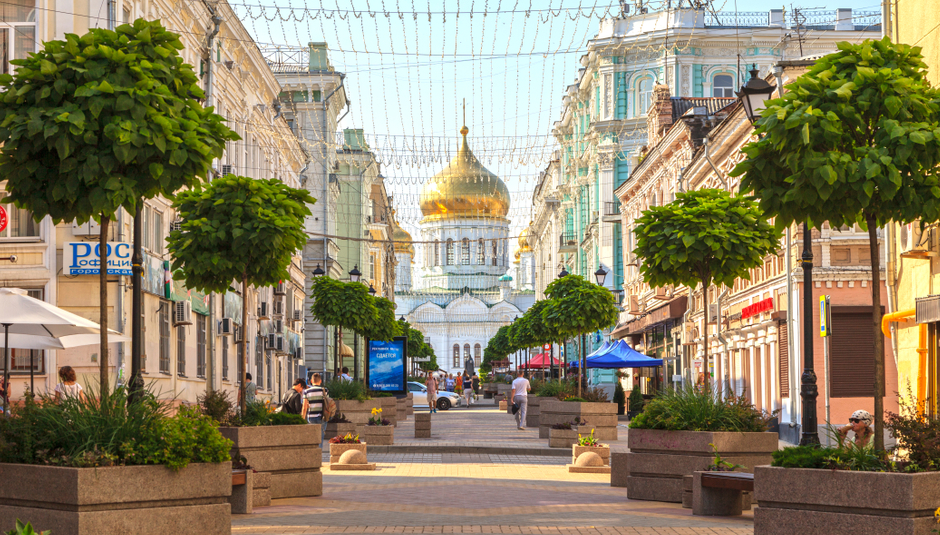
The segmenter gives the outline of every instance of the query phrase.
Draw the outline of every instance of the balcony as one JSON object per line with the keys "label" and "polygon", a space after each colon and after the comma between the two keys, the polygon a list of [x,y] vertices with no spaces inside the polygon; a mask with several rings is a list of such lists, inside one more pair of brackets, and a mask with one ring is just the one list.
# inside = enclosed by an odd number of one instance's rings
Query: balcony
{"label": "balcony", "polygon": [[622,223],[622,216],[620,212],[620,202],[604,202],[604,212],[601,221],[615,223]]}
{"label": "balcony", "polygon": [[560,236],[559,251],[561,253],[573,253],[578,251],[578,244],[575,236],[572,232],[571,234],[563,234]]}

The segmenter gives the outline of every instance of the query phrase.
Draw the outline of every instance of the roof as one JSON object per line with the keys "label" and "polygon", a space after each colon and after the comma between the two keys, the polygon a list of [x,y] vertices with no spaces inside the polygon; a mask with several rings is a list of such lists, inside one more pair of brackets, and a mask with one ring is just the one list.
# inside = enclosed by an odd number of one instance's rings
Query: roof
{"label": "roof", "polygon": [[738,100],[737,98],[725,97],[671,97],[673,123],[675,122],[690,109],[697,107],[704,107],[706,114],[710,116],[715,114],[720,110]]}

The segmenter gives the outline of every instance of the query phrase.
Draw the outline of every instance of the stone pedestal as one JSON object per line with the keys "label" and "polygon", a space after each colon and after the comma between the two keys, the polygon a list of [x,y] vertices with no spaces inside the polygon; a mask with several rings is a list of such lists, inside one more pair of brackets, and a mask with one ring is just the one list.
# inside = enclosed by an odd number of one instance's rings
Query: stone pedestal
{"label": "stone pedestal", "polygon": [[401,422],[407,419],[407,398],[403,396],[396,398],[396,417],[398,422]]}
{"label": "stone pedestal", "polygon": [[[525,426],[529,428],[537,428],[539,425],[540,409],[542,398],[541,398],[530,393],[527,397],[527,412]],[[545,398],[549,400],[554,398]]]}
{"label": "stone pedestal", "polygon": [[380,403],[382,411],[382,418],[389,420],[392,426],[397,426],[398,419],[397,414],[397,399],[394,397],[377,398]]}
{"label": "stone pedestal", "polygon": [[343,453],[350,450],[356,450],[362,452],[367,458],[367,443],[358,443],[338,444],[330,444],[330,462],[331,464],[339,462],[339,460]]}
{"label": "stone pedestal", "polygon": [[318,496],[322,494],[321,458],[322,454],[320,425],[303,424],[303,425],[244,427],[221,427],[219,432],[234,443],[231,453],[233,457],[243,456],[254,470],[271,473],[270,494],[272,498],[284,498],[308,496]]}
{"label": "stone pedestal", "polygon": [[627,487],[627,480],[629,473],[627,452],[611,452],[610,455],[611,477],[611,487]]}
{"label": "stone pedestal", "polygon": [[738,516],[742,514],[743,505],[742,494],[741,490],[703,487],[701,483],[702,471],[698,471],[693,474],[693,492],[692,505],[693,515],[704,516]]}
{"label": "stone pedestal", "polygon": [[588,452],[592,452],[598,455],[602,460],[604,465],[610,466],[610,448],[606,446],[580,446],[575,443],[572,447],[572,463],[575,463],[578,457],[583,453]]}
{"label": "stone pedestal", "polygon": [[369,444],[378,445],[392,445],[394,442],[394,427],[390,425],[388,426],[371,426],[367,425],[362,430],[362,434],[360,435],[360,439]]}
{"label": "stone pedestal", "polygon": [[419,413],[415,415],[415,438],[431,438],[431,413]]}
{"label": "stone pedestal", "polygon": [[245,470],[233,471],[233,477],[236,472],[244,474],[245,480],[245,484],[236,485],[232,484],[232,492],[229,498],[232,514],[251,514],[253,511],[253,471],[249,469]]}
{"label": "stone pedestal", "polygon": [[411,417],[414,413],[414,393],[407,393],[406,412],[406,417]]}
{"label": "stone pedestal", "polygon": [[253,507],[265,507],[270,506],[271,502],[270,485],[271,487],[271,477],[269,473],[265,472],[255,472],[253,475]]}
{"label": "stone pedestal", "polygon": [[617,407],[616,403],[594,402],[567,402],[559,401],[553,398],[545,398],[540,401],[539,418],[539,438],[549,438],[549,430],[554,424],[570,422],[577,417],[587,421],[588,433],[594,428],[594,437],[601,441],[618,440],[617,421]]}
{"label": "stone pedestal", "polygon": [[693,485],[694,479],[692,475],[687,475],[682,477],[682,508],[691,509],[693,504]]}
{"label": "stone pedestal", "polygon": [[504,411],[508,410],[508,404],[506,400],[502,400],[498,401],[498,406],[499,410]]}

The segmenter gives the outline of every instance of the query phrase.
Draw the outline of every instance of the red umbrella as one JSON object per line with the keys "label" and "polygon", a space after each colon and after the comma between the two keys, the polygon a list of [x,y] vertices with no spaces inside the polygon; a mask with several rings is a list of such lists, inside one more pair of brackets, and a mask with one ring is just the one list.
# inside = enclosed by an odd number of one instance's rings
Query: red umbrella
{"label": "red umbrella", "polygon": [[[552,365],[556,366],[560,366],[561,364],[559,360],[549,356],[547,353],[542,353],[537,355],[524,364],[519,366],[520,369],[541,369],[548,368]],[[549,359],[552,361],[550,365]]]}

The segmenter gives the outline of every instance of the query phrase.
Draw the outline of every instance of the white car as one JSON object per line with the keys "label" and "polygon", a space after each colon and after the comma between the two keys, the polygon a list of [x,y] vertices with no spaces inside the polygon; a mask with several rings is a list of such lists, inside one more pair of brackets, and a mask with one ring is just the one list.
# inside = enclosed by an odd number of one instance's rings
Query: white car
{"label": "white car", "polygon": [[[442,391],[438,391],[436,405],[437,409],[446,411],[452,407],[456,407],[461,405],[461,398],[458,393]],[[408,391],[413,394],[413,404],[416,408],[428,405],[427,396],[427,390],[424,384],[417,382],[408,382]]]}

